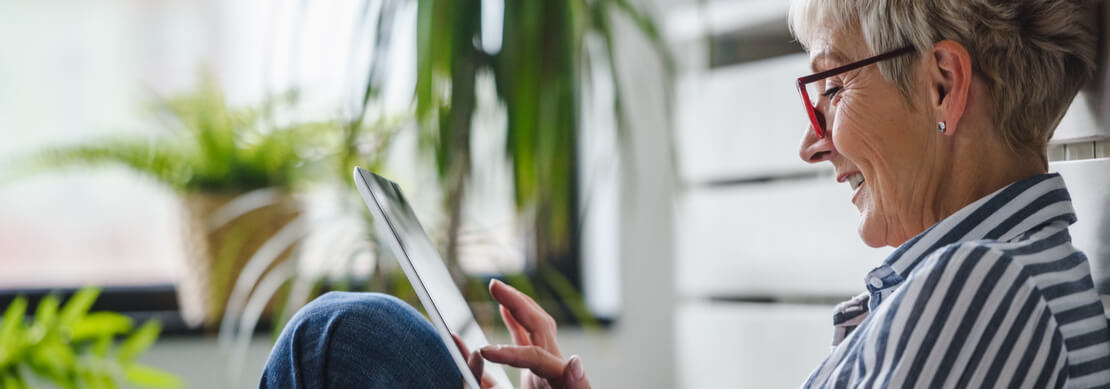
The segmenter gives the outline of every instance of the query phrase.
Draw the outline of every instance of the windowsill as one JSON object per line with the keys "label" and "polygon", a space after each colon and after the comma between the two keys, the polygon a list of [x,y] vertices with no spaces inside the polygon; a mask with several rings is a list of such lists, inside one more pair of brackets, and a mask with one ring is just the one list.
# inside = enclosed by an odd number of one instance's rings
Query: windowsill
{"label": "windowsill", "polygon": [[[171,284],[158,284],[145,286],[105,286],[90,311],[110,311],[123,314],[140,323],[157,317],[162,323],[163,327],[162,334],[169,337],[203,335],[207,333],[203,328],[190,327],[184,321],[179,311],[176,288]],[[31,312],[46,295],[55,294],[64,302],[76,292],[79,288],[31,288],[29,289],[16,289],[0,290],[0,307],[6,307],[18,296],[26,296]],[[562,321],[558,323],[562,328],[584,328],[595,327],[605,330],[612,328],[616,318],[602,318],[594,317],[594,323],[583,325],[576,321]],[[266,333],[272,330],[272,323],[268,320],[261,320],[255,328],[255,333]],[[555,301],[541,300],[537,302],[547,310],[560,309],[561,304]],[[324,291],[333,289],[325,286]]]}

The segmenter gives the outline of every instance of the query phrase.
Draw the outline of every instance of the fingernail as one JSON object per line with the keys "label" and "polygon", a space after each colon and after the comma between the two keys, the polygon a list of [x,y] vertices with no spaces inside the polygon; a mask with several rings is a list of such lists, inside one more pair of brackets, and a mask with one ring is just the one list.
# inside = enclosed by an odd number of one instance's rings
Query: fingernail
{"label": "fingernail", "polygon": [[571,361],[570,366],[572,375],[575,379],[580,381],[584,376],[584,370],[582,365],[581,360],[577,355],[571,357]]}

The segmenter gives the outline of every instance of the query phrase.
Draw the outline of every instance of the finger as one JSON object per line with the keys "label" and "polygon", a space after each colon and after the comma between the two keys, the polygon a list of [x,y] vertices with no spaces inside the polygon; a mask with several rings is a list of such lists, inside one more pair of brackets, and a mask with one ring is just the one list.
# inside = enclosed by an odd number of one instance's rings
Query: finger
{"label": "finger", "polygon": [[556,326],[553,318],[549,315],[530,297],[502,282],[495,279],[490,283],[490,292],[492,297],[508,309],[512,317],[528,331],[532,344],[536,345],[557,353],[557,348],[555,340]]}
{"label": "finger", "polygon": [[484,375],[484,362],[480,354],[476,351],[471,353],[466,345],[458,335],[452,332],[451,335],[454,342],[464,356],[471,371],[474,376],[479,379],[479,383],[482,388],[491,388],[496,385]]}
{"label": "finger", "polygon": [[470,354],[469,349],[460,337],[456,334],[452,332],[451,334],[454,341],[456,345],[460,350],[462,355],[466,355]]}
{"label": "finger", "polygon": [[548,351],[536,346],[489,346],[481,348],[481,355],[492,362],[510,365],[514,367],[527,369],[540,377],[551,380],[561,381],[563,376],[564,364],[561,359]]}
{"label": "finger", "polygon": [[499,305],[500,314],[511,336],[513,343],[517,345],[531,345],[528,332],[520,323],[516,321],[506,307],[502,305]]}
{"label": "finger", "polygon": [[569,359],[565,368],[563,378],[566,389],[589,389],[590,385],[588,380],[585,375],[583,365],[580,358],[576,355]]}
{"label": "finger", "polygon": [[481,379],[480,386],[484,389],[489,389],[496,388],[497,386],[497,382],[495,382],[492,378],[487,375],[483,375]]}
{"label": "finger", "polygon": [[471,353],[467,351],[467,347],[457,335],[452,332],[452,336],[458,347],[463,350],[463,354],[467,356],[467,364],[474,376],[478,378],[480,382],[479,383],[482,389],[494,388],[498,384],[487,375],[484,375],[484,361],[481,355],[478,351]]}
{"label": "finger", "polygon": [[478,351],[474,351],[468,355],[467,360],[467,364],[473,375],[481,381],[482,381],[484,366],[484,360],[482,356]]}

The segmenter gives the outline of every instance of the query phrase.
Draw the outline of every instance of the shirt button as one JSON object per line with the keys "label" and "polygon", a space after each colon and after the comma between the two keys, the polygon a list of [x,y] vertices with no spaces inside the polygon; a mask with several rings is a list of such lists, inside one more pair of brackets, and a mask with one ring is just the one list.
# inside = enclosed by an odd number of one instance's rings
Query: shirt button
{"label": "shirt button", "polygon": [[878,277],[872,277],[869,279],[869,283],[872,287],[877,288],[882,288],[883,286],[883,281]]}

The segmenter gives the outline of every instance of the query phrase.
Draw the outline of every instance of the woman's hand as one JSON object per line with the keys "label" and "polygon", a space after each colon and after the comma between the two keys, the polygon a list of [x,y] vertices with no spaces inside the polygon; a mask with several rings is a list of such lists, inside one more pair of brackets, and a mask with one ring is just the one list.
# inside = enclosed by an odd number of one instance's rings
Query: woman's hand
{"label": "woman's hand", "polygon": [[[532,298],[497,280],[493,280],[489,287],[492,297],[500,303],[500,313],[515,345],[492,345],[484,347],[480,350],[480,356],[492,362],[505,364],[523,369],[521,379],[522,389],[572,389],[591,388],[579,357],[573,356],[568,359],[562,357],[556,342],[556,325],[554,319],[541,308]],[[478,358],[479,352],[469,353],[463,346],[464,353],[468,354],[468,363],[476,377],[482,377],[482,386],[486,387],[488,381],[482,374],[482,358]]]}
{"label": "woman's hand", "polygon": [[[452,337],[456,345],[466,358],[467,364],[474,376],[479,378],[481,389],[512,389],[510,388],[497,388],[496,383],[488,376],[483,374],[484,360],[478,351],[471,352],[467,346],[457,334],[451,333]],[[466,389],[466,385],[464,382],[463,387]]]}

